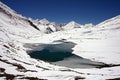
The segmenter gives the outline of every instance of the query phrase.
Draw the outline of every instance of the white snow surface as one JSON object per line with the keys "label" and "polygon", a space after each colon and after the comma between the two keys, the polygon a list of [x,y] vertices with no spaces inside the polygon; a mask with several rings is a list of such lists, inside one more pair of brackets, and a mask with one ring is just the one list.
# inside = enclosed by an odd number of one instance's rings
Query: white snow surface
{"label": "white snow surface", "polygon": [[[120,42],[119,44],[120,39],[119,34],[120,36],[120,16],[118,16],[103,22],[91,28],[83,28],[85,27],[79,28],[73,28],[69,30],[60,31],[49,34],[46,34],[42,33],[29,24],[28,19],[16,13],[11,9],[5,5],[1,2],[0,1],[0,6],[3,10],[0,9],[0,75],[4,74],[8,74],[15,75],[15,79],[18,80],[24,79],[25,80],[25,77],[32,77],[41,79],[56,80],[75,80],[76,77],[83,78],[85,78],[85,80],[102,80],[109,79],[120,78]],[[66,41],[70,41],[74,43],[76,43],[76,45],[73,49],[73,54],[75,54],[84,58],[89,59],[93,61],[100,62],[107,64],[118,65],[118,66],[107,67],[103,68],[91,68],[87,69],[73,68],[66,68],[68,67],[54,65],[50,63],[41,60],[37,60],[30,57],[26,52],[27,48],[22,47],[26,43],[49,43],[53,44],[52,43],[57,40],[61,40],[62,39],[66,39]],[[7,78],[4,76],[0,78],[0,80],[4,80]],[[6,70],[2,72],[1,68],[5,69]],[[73,27],[75,26],[71,25],[67,27]],[[8,15],[9,14],[13,16],[11,17]],[[6,14],[7,11],[8,14]],[[38,26],[41,27],[43,26]]]}

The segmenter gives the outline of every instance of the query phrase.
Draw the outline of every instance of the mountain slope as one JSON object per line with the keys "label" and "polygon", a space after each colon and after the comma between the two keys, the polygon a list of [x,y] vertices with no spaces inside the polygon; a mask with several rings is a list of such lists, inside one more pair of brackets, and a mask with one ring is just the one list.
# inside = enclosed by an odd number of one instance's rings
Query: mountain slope
{"label": "mountain slope", "polygon": [[120,25],[120,15],[117,16],[112,18],[104,21],[97,25],[95,26],[98,27],[102,27],[105,28],[103,27],[107,28],[111,26],[114,28],[115,27]]}
{"label": "mountain slope", "polygon": [[[30,37],[30,36],[26,34],[34,34],[32,35],[36,34],[40,33],[40,32],[37,27],[38,26],[36,26],[29,20],[25,17],[22,16],[18,14],[14,11],[2,3],[0,1],[0,16],[1,14],[0,19],[1,29],[3,29],[10,33],[12,35],[17,35],[23,37]],[[33,33],[31,33],[32,30]],[[26,31],[28,32],[25,32]]]}

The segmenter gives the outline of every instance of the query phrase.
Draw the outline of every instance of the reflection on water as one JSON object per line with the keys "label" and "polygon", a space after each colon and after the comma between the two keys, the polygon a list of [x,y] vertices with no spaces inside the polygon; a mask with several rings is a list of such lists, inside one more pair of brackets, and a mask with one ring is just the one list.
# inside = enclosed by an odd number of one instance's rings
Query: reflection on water
{"label": "reflection on water", "polygon": [[77,44],[70,42],[68,42],[62,40],[56,41],[54,42],[60,42],[57,44],[25,44],[24,47],[31,48],[32,50],[26,52],[33,58],[38,59],[50,62],[53,64],[60,65],[58,66],[63,66],[73,68],[93,68],[97,67],[101,65],[103,65],[103,64],[96,62],[86,59],[83,58],[74,54],[72,54],[72,50],[73,52],[72,48]]}

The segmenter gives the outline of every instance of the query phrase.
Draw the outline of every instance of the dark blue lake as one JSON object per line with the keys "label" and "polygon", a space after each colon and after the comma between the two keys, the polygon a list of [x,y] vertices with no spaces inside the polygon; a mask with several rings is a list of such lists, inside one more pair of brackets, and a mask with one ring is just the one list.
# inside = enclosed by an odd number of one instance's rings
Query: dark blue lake
{"label": "dark blue lake", "polygon": [[25,44],[24,47],[30,48],[33,50],[28,50],[27,52],[31,57],[32,58],[39,59],[44,61],[51,62],[51,63],[56,65],[63,66],[71,68],[93,68],[103,65],[102,63],[95,62],[88,59],[83,58],[74,54],[72,54],[73,50],[72,49],[76,44],[71,42],[61,41],[56,41],[51,44],[37,44],[39,43],[33,44]]}

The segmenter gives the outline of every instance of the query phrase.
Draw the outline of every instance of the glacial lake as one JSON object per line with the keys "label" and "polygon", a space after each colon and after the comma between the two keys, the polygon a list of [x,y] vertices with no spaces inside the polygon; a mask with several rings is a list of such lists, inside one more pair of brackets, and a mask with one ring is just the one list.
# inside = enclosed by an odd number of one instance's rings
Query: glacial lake
{"label": "glacial lake", "polygon": [[52,64],[66,67],[73,68],[95,68],[103,65],[103,64],[98,62],[92,61],[88,59],[83,58],[74,54],[72,54],[73,50],[72,49],[76,44],[72,42],[70,42],[63,40],[57,40],[59,41],[55,41],[51,44],[39,44],[41,43],[29,44],[27,43],[23,46],[30,49],[32,49],[27,51],[27,52],[30,56],[32,58],[38,59],[52,63]]}

